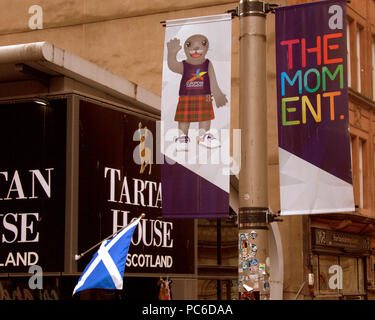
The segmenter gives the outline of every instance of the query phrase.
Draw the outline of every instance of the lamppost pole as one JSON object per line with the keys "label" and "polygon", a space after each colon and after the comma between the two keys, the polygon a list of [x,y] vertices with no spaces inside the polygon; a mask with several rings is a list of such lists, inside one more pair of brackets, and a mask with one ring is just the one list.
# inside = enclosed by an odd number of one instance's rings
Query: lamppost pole
{"label": "lamppost pole", "polygon": [[268,206],[268,182],[267,131],[266,53],[266,17],[274,5],[259,1],[245,0],[240,0],[238,11],[240,23],[240,92],[239,97],[240,111],[241,144],[242,156],[241,161],[242,165],[239,177],[239,227],[238,231],[239,243],[239,293],[241,299],[257,299],[264,300],[269,299],[270,288],[269,283],[269,272],[270,268],[268,235],[270,218]]}

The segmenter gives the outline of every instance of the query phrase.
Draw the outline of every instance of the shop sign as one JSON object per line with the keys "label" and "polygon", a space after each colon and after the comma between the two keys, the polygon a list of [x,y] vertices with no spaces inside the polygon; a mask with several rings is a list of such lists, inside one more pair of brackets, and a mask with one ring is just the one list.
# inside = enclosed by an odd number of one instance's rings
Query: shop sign
{"label": "shop sign", "polygon": [[[104,107],[85,101],[80,101],[80,108],[79,175],[79,216],[78,243],[79,253],[83,252],[129,223],[144,212],[146,217],[142,219],[134,233],[127,257],[125,273],[169,273],[190,274],[194,273],[194,220],[169,220],[162,217],[162,201],[163,197],[160,170],[160,165],[156,160],[156,123],[154,119]],[[92,257],[85,257],[79,260],[79,270],[82,271]]]}
{"label": "shop sign", "polygon": [[0,105],[0,135],[2,139],[2,150],[0,160],[0,273],[27,273],[31,265],[39,265],[44,272],[63,272],[65,210],[66,108],[66,99],[50,101],[49,106],[44,106],[31,102]]}
{"label": "shop sign", "polygon": [[337,248],[348,248],[358,250],[370,250],[370,239],[367,237],[354,234],[347,233],[315,228],[312,228],[313,232],[313,245]]}

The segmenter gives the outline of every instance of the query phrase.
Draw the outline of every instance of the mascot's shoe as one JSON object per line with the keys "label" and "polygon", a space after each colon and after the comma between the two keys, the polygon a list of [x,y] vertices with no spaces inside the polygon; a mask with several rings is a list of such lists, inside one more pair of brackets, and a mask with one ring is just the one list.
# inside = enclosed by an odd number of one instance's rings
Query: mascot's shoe
{"label": "mascot's shoe", "polygon": [[190,141],[190,139],[189,137],[185,135],[181,135],[181,136],[175,138],[174,140],[176,148],[176,151],[188,151],[188,145]]}
{"label": "mascot's shoe", "polygon": [[221,145],[219,140],[215,138],[213,134],[209,132],[206,132],[204,135],[200,136],[197,137],[197,142],[198,144],[210,149],[214,149],[220,147]]}

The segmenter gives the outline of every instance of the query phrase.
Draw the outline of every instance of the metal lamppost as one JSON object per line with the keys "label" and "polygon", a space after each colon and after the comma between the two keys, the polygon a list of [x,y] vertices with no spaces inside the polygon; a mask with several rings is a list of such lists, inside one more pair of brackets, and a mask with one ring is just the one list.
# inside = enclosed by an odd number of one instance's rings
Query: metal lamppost
{"label": "metal lamppost", "polygon": [[267,13],[272,11],[273,5],[259,1],[240,0],[238,11],[240,22],[240,94],[239,98],[240,108],[241,146],[242,153],[241,157],[241,170],[239,176],[239,285],[240,299],[257,299],[264,300],[269,299],[270,288],[269,281],[269,244],[268,239],[269,223],[273,216],[269,213],[268,204],[268,182],[267,131],[266,52],[266,19]]}

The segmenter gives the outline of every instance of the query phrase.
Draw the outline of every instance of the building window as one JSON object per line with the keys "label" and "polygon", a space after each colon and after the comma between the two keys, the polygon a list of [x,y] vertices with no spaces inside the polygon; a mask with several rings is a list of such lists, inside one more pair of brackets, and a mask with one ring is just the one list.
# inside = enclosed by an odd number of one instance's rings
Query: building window
{"label": "building window", "polygon": [[[364,210],[368,210],[368,201],[367,186],[368,182],[367,169],[367,141],[361,137],[352,134],[351,138],[350,145],[352,164],[353,181],[354,195],[355,205],[360,209]],[[365,211],[361,213],[366,213]]]}
{"label": "building window", "polygon": [[199,300],[231,300],[238,299],[238,230],[235,219],[199,219],[198,226],[198,296]]}
{"label": "building window", "polygon": [[351,166],[353,172],[353,146],[355,137],[351,136],[350,137],[350,152]]}
{"label": "building window", "polygon": [[356,35],[356,52],[357,78],[357,91],[360,92],[361,92],[361,33],[363,28],[359,25],[357,26]]}
{"label": "building window", "polygon": [[348,87],[351,87],[351,60],[350,39],[350,26],[351,22],[348,20],[347,19],[347,24],[346,28],[347,34],[347,71],[348,83]]}
{"label": "building window", "polygon": [[358,171],[359,177],[359,184],[360,198],[360,202],[359,204],[360,208],[364,208],[364,196],[363,173],[363,153],[364,141],[361,139],[359,139],[359,173]]}
{"label": "building window", "polygon": [[372,40],[372,87],[373,95],[372,93],[373,99],[374,101],[375,99],[375,35],[373,35]]}

